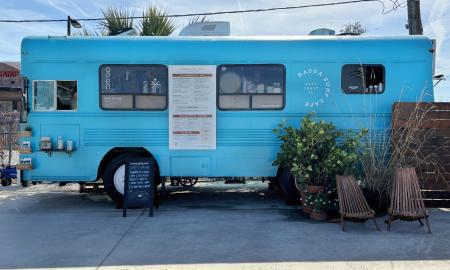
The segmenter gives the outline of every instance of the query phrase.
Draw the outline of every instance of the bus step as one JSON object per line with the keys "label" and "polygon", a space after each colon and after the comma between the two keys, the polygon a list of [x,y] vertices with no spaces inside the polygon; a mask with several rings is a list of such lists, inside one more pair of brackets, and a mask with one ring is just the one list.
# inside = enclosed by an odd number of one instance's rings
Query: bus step
{"label": "bus step", "polygon": [[104,189],[103,183],[80,183],[80,193],[101,193],[105,192]]}
{"label": "bus step", "polygon": [[247,183],[245,181],[245,177],[227,177],[225,180],[225,184],[243,184]]}

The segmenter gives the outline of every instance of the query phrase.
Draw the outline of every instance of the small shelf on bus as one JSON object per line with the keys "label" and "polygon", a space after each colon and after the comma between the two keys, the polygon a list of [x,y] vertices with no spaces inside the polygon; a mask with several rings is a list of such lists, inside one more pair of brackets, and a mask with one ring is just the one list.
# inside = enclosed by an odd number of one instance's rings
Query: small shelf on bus
{"label": "small shelf on bus", "polygon": [[253,95],[270,96],[279,96],[284,94],[282,93],[220,93],[221,97],[222,95],[225,96],[229,96],[246,95]]}
{"label": "small shelf on bus", "polygon": [[48,156],[51,156],[52,154],[52,152],[65,152],[70,157],[72,153],[73,152],[77,150],[74,149],[70,151],[65,150],[67,149],[41,149],[38,151],[43,152],[44,152],[48,154]]}

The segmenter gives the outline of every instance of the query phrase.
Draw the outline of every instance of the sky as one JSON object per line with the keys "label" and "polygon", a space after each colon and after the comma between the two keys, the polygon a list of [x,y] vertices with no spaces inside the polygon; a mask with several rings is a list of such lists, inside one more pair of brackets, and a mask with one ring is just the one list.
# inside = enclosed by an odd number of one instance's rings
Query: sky
{"label": "sky", "polygon": [[[267,12],[208,16],[208,20],[223,20],[231,22],[231,35],[305,35],[317,28],[329,28],[337,31],[349,22],[360,21],[367,30],[366,35],[408,35],[408,30],[404,28],[407,20],[406,0],[381,0],[377,2],[371,2],[351,4],[339,6],[273,11]],[[102,17],[101,10],[111,6],[128,8],[138,15],[151,4],[155,5],[170,14],[177,14],[262,8],[302,5],[335,2],[339,0],[186,0],[35,0],[1,0],[0,19],[64,19],[69,15],[74,18]],[[424,34],[429,37],[437,40],[436,74],[444,74],[448,80],[439,84],[435,89],[435,101],[450,101],[450,0],[421,0],[421,10]],[[66,35],[66,22],[53,22],[51,23],[0,23],[0,61],[20,61],[20,43],[23,37],[31,35]],[[173,21],[178,28],[174,36],[188,23],[189,18],[177,18]],[[95,22],[83,23],[84,28],[95,29],[99,27]],[[404,5],[394,9],[394,2]]]}

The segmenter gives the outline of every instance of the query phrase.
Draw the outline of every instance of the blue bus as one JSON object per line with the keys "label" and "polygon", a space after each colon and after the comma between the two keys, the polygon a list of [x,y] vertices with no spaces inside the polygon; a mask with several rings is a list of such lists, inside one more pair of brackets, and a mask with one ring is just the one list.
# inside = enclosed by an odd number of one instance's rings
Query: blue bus
{"label": "blue bus", "polygon": [[334,36],[215,37],[24,37],[21,47],[21,72],[26,81],[26,99],[28,114],[22,128],[28,126],[33,130],[30,138],[22,138],[31,146],[32,152],[20,156],[32,165],[32,169],[23,171],[22,181],[90,182],[102,179],[107,192],[114,201],[121,203],[124,179],[124,162],[131,157],[150,157],[156,161],[155,172],[159,179],[163,177],[267,177],[278,184],[286,200],[295,200],[299,196],[288,170],[271,165],[281,144],[272,131],[282,120],[297,126],[302,117],[313,110],[319,118],[332,122],[340,129],[368,127],[373,132],[381,132],[390,126],[392,103],[399,101],[416,101],[424,91],[424,101],[433,101],[433,41],[424,36],[386,37]]}

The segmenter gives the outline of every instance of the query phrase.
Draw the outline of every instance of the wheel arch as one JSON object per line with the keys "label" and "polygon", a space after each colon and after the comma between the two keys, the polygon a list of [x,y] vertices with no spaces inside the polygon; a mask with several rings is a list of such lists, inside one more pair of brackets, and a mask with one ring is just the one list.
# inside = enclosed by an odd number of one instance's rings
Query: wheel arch
{"label": "wheel arch", "polygon": [[115,147],[106,152],[106,153],[101,160],[98,166],[97,173],[97,179],[98,179],[102,178],[106,167],[109,162],[117,156],[124,153],[136,153],[146,157],[152,157],[155,161],[157,172],[159,176],[159,167],[158,163],[156,159],[150,151],[143,147]]}

